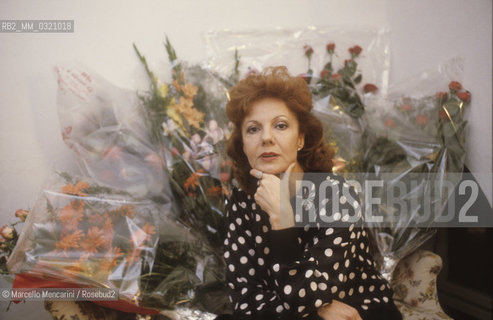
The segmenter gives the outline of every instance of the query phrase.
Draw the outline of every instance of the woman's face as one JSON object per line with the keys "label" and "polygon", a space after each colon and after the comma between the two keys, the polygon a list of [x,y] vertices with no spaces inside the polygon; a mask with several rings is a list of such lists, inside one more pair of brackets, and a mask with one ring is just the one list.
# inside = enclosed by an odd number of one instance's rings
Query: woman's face
{"label": "woman's face", "polygon": [[299,129],[299,123],[295,115],[286,105],[282,100],[273,98],[265,98],[256,102],[251,106],[250,111],[243,121],[241,129],[242,133],[243,149],[251,167],[266,173],[273,174],[279,174],[285,172],[288,167],[291,163],[296,162],[296,167],[301,168],[297,160],[297,151],[304,146],[304,135],[300,134]]}

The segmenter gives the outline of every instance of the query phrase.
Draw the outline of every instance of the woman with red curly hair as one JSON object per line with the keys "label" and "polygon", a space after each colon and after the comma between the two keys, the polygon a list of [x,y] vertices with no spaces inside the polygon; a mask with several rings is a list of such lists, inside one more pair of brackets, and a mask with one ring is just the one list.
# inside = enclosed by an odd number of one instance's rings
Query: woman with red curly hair
{"label": "woman with red curly hair", "polygon": [[[339,227],[328,224],[300,224],[300,214],[293,209],[293,195],[299,196],[294,177],[297,173],[304,176],[310,172],[316,172],[321,180],[334,186],[338,192],[323,196],[327,203],[337,202],[340,212],[348,212],[360,218],[357,192],[340,177],[331,173],[333,152],[324,140],[322,123],[312,114],[312,95],[303,78],[291,77],[285,67],[267,68],[262,74],[253,74],[242,80],[230,90],[226,113],[234,127],[228,146],[228,155],[232,158],[235,177],[241,187],[234,189],[227,205],[228,229],[224,255],[227,266],[226,274],[233,306],[233,319],[403,319],[392,301],[392,292],[388,284],[378,273],[373,263],[365,230],[355,224]],[[324,213],[316,208],[315,213],[318,218]],[[318,195],[314,195],[314,203],[318,203]]]}

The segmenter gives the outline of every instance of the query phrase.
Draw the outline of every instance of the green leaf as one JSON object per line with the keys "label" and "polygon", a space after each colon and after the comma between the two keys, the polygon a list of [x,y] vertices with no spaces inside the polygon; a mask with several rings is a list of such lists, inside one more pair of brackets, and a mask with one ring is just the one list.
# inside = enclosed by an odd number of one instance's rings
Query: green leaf
{"label": "green leaf", "polygon": [[359,75],[355,77],[353,81],[354,81],[355,84],[359,84],[360,83],[362,79],[362,75],[360,73]]}

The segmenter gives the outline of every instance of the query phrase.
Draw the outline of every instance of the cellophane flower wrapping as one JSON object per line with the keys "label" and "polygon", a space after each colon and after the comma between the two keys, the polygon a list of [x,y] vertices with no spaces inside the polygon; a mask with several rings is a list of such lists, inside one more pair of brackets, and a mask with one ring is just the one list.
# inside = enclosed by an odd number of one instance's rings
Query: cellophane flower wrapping
{"label": "cellophane flower wrapping", "polygon": [[[448,199],[460,181],[465,159],[465,128],[464,111],[470,100],[470,93],[462,89],[459,82],[462,65],[461,60],[456,58],[442,64],[435,70],[429,71],[391,87],[388,96],[366,99],[367,111],[363,117],[366,124],[362,139],[362,149],[357,161],[363,180],[378,179],[384,181],[384,187],[377,193],[381,198],[381,204],[372,208],[372,215],[384,217],[382,222],[367,222],[378,249],[378,261],[383,275],[390,280],[395,266],[399,260],[412,252],[434,234],[433,223],[438,222]],[[390,192],[401,183],[407,183],[403,193],[396,195]],[[398,197],[399,203],[387,200]]]}
{"label": "cellophane flower wrapping", "polygon": [[[274,30],[224,30],[208,32],[205,36],[208,60],[207,67],[227,78],[236,63],[231,59],[237,49],[240,60],[238,68],[239,74],[245,75],[251,72],[260,71],[267,66],[286,66],[292,75],[311,73],[311,76],[320,77],[329,59],[327,48],[328,43],[335,43],[337,53],[332,58],[333,67],[343,66],[345,60],[349,59],[348,55],[342,52],[358,44],[363,49],[358,66],[359,73],[364,74],[364,82],[376,84],[382,94],[387,93],[390,64],[390,56],[388,30],[384,28],[340,26],[312,26],[304,28],[278,28]],[[304,59],[304,45],[313,48],[313,53],[309,59]]]}
{"label": "cellophane flower wrapping", "polygon": [[113,85],[88,68],[76,63],[55,66],[58,84],[57,105],[63,140],[74,153],[82,173],[102,185],[127,191],[131,194],[140,197],[161,197],[168,201],[171,194],[166,171],[158,150],[154,149],[150,139],[144,116],[144,111],[135,92],[119,88]]}
{"label": "cellophane flower wrapping", "polygon": [[95,287],[112,288],[118,290],[119,298],[132,302],[139,306],[164,309],[172,309],[178,304],[192,301],[197,294],[202,294],[200,288],[215,282],[220,275],[216,274],[220,268],[212,258],[214,254],[201,238],[195,235],[177,219],[170,204],[158,204],[148,199],[138,199],[125,192],[98,185],[88,179],[72,177],[67,174],[54,174],[39,194],[26,222],[21,236],[8,263],[9,270],[14,273],[25,273],[43,278],[48,277],[68,282],[80,287]]}
{"label": "cellophane flower wrapping", "polygon": [[235,81],[221,76],[200,66],[187,66],[179,61],[171,44],[166,40],[166,47],[172,70],[172,79],[168,82],[158,79],[150,69],[144,56],[135,48],[137,54],[142,62],[150,81],[150,89],[140,94],[141,103],[146,112],[146,121],[152,137],[154,146],[159,149],[166,165],[171,189],[177,204],[177,217],[196,235],[205,241],[203,245],[211,252],[211,263],[217,266],[214,283],[210,282],[200,299],[195,299],[194,307],[217,313],[231,312],[224,279],[224,263],[222,255],[222,248],[225,232],[226,200],[232,187],[232,165],[226,154],[226,144],[231,131],[225,112],[228,90]]}
{"label": "cellophane flower wrapping", "polygon": [[[193,212],[186,213],[181,202],[187,200],[188,194],[182,196],[174,189],[177,183],[171,175],[164,157],[164,145],[156,143],[154,134],[160,136],[163,132],[151,130],[147,113],[138,94],[114,86],[89,69],[78,64],[55,67],[58,78],[58,106],[63,139],[74,153],[81,169],[83,178],[73,178],[63,174],[65,181],[58,176],[50,181],[40,193],[32,212],[32,219],[27,223],[9,266],[11,272],[53,277],[79,285],[116,288],[123,299],[129,299],[139,306],[163,309],[186,308],[191,307],[219,313],[229,307],[224,285],[224,266],[217,245],[219,220],[208,220],[208,216],[195,217]],[[216,217],[222,217],[221,199],[217,201]],[[211,170],[211,179],[222,177],[221,172]],[[89,238],[97,243],[87,247]],[[200,204],[209,208],[209,199]],[[218,199],[217,188],[212,195]]]}

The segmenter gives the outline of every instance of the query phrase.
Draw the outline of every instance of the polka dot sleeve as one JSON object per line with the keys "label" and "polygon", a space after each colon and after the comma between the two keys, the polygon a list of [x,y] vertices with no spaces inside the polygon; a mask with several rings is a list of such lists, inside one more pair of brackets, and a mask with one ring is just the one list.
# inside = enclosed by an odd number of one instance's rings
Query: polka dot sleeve
{"label": "polka dot sleeve", "polygon": [[235,316],[247,319],[251,318],[260,319],[281,319],[287,312],[277,293],[273,289],[263,275],[265,272],[266,264],[264,255],[267,250],[264,248],[262,254],[258,253],[259,247],[257,244],[263,240],[253,234],[249,225],[251,225],[251,203],[247,209],[247,199],[242,199],[239,195],[239,191],[235,189],[227,205],[228,228],[227,237],[224,242],[225,246],[224,256],[226,263],[226,279],[230,288],[230,299],[233,305],[233,309]]}

